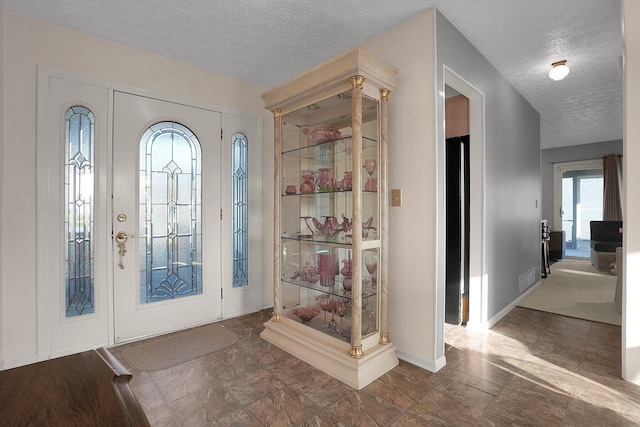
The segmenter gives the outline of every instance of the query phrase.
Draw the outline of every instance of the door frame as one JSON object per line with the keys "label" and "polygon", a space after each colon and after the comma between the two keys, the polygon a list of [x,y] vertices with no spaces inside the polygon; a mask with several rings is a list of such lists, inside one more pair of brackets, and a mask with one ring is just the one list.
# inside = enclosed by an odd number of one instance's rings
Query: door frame
{"label": "door frame", "polygon": [[[50,191],[56,188],[50,184],[53,179],[59,179],[48,166],[48,159],[57,158],[58,154],[47,156],[53,152],[57,153],[58,147],[48,143],[46,129],[38,118],[37,123],[37,199],[37,244],[36,270],[37,282],[37,360],[39,361],[87,350],[94,348],[76,348],[57,354],[52,354],[52,335],[48,325],[56,314],[49,303],[51,296],[51,276],[53,272],[59,276],[61,266],[56,265],[51,250],[60,250],[60,232],[62,213],[44,214],[51,197],[57,197]],[[260,213],[262,209],[262,192],[263,115],[240,111],[210,103],[192,100],[57,70],[42,66],[37,66],[37,81],[38,110],[44,107],[42,100],[46,98],[47,81],[52,77],[103,88],[109,91],[107,151],[107,167],[110,168],[113,162],[113,92],[118,91],[165,101],[215,111],[221,113],[223,126],[225,115],[230,114],[254,118],[257,122],[256,140],[250,145],[250,168],[254,173],[249,185],[249,232],[256,233],[254,238],[262,242],[263,228]],[[115,341],[114,318],[114,295],[112,266],[115,261],[112,248],[113,239],[106,239],[103,248],[106,254],[107,305],[108,341],[103,345],[113,345]],[[263,249],[260,245],[250,245],[249,275],[254,284],[259,309],[263,304],[263,287],[261,283],[263,264]],[[111,235],[113,208],[111,197],[107,197],[105,209],[108,216],[105,233]],[[113,194],[111,179],[106,179],[106,194]],[[224,198],[221,202],[223,209],[231,204]],[[222,300],[222,318],[225,319],[224,300]]]}
{"label": "door frame", "polygon": [[[449,86],[469,99],[469,122],[470,130],[469,143],[470,195],[469,212],[470,216],[469,233],[469,317],[467,324],[467,328],[483,330],[489,328],[488,309],[488,282],[486,264],[486,200],[485,177],[485,94],[446,65],[443,65],[443,85],[441,89],[444,95],[445,85]],[[446,243],[444,233],[438,233],[438,262],[439,278],[438,282],[442,288],[442,295],[444,295],[445,247]],[[441,307],[441,316],[438,316],[438,348],[444,349],[444,311],[445,301],[443,296],[436,304]],[[442,213],[438,230],[445,229],[445,217]],[[444,183],[444,167],[442,162],[441,167],[441,179]],[[441,96],[443,112],[445,108],[445,97]],[[446,140],[443,133],[442,144]],[[444,156],[439,160],[444,163]]]}

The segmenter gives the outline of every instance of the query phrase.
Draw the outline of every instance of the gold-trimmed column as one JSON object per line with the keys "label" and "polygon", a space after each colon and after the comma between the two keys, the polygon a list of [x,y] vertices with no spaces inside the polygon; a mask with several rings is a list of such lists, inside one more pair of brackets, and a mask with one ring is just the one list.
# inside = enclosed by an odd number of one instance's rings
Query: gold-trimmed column
{"label": "gold-trimmed column", "polygon": [[280,279],[281,273],[281,227],[280,219],[281,215],[281,209],[280,205],[281,201],[280,187],[281,161],[282,132],[281,131],[282,121],[280,108],[273,110],[274,124],[274,236],[274,251],[273,278],[273,291],[274,293],[272,322],[280,322],[281,310],[280,291],[281,283]]}
{"label": "gold-trimmed column", "polygon": [[388,279],[388,98],[390,93],[390,89],[380,89],[380,168],[379,172],[380,180],[379,184],[380,210],[380,236],[381,240],[380,257],[378,264],[378,271],[380,283],[380,333],[379,344],[387,344],[390,342],[388,336]]}
{"label": "gold-trimmed column", "polygon": [[352,176],[353,180],[352,203],[353,214],[352,223],[352,287],[351,298],[352,311],[351,340],[352,348],[349,355],[354,358],[360,358],[364,356],[362,345],[362,255],[362,171],[363,167],[362,154],[362,92],[364,80],[363,76],[357,75],[350,78],[352,88],[351,92],[352,98]]}

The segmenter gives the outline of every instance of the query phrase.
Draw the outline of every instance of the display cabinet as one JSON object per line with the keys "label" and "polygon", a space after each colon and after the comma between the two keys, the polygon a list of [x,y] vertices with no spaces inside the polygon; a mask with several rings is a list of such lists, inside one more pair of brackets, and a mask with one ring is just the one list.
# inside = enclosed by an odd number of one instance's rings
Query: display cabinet
{"label": "display cabinet", "polygon": [[274,114],[275,187],[274,212],[274,276],[273,315],[261,335],[266,340],[359,390],[398,364],[394,346],[389,339],[387,328],[387,294],[388,284],[387,261],[387,105],[390,92],[394,86],[397,69],[359,46],[263,94],[264,106]]}

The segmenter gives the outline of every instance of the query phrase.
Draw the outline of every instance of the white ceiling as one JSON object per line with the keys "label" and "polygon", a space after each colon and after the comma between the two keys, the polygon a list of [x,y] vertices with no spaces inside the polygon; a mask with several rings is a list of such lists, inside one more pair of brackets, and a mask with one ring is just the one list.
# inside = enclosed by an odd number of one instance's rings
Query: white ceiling
{"label": "white ceiling", "polygon": [[[541,147],[547,148],[622,139],[623,85],[619,62],[622,54],[622,38],[619,0],[325,0],[107,0],[1,0],[6,8],[34,17],[271,87],[276,85],[364,41],[433,6],[437,7],[541,114]],[[551,63],[566,58],[572,71],[564,81],[555,82],[546,77]]]}

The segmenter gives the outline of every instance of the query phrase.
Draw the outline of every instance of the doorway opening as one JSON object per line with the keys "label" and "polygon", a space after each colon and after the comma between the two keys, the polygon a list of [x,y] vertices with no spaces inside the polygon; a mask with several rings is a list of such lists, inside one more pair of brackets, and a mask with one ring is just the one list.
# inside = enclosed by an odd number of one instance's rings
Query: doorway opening
{"label": "doorway opening", "polygon": [[[468,132],[467,153],[465,165],[468,169],[468,178],[465,189],[466,208],[468,212],[468,228],[463,229],[466,236],[464,241],[466,258],[459,264],[468,270],[468,279],[463,269],[460,275],[466,283],[468,298],[462,298],[463,292],[460,293],[461,313],[466,312],[468,303],[468,320],[465,326],[480,330],[487,329],[489,325],[487,310],[488,278],[486,272],[485,237],[485,182],[484,99],[484,94],[463,78],[445,65],[443,71],[444,82],[443,93],[443,116],[447,122],[443,131],[451,126],[451,120],[447,115],[445,103],[447,97],[462,95],[468,100]],[[446,231],[447,215],[445,206],[446,188],[446,135],[442,134],[441,139],[442,148],[440,160],[443,170],[441,176],[443,200],[439,210],[443,222],[440,228]],[[446,294],[447,237],[443,232],[439,238],[439,264],[441,271],[438,275],[441,286],[442,296]],[[440,300],[441,314],[439,327],[444,331],[446,320],[446,297]],[[449,96],[444,93],[449,90]]]}
{"label": "doorway opening", "polygon": [[555,180],[555,211],[554,226],[556,230],[560,229],[564,247],[564,252],[567,257],[590,258],[590,221],[603,220],[603,198],[604,178],[601,158],[596,160],[560,163],[556,164],[554,176]]}

